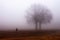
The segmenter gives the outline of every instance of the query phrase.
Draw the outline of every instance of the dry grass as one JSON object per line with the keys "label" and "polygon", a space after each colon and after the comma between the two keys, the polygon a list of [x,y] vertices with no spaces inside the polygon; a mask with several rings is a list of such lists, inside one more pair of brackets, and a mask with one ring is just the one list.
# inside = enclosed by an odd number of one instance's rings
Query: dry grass
{"label": "dry grass", "polygon": [[60,32],[54,31],[21,31],[17,32],[0,32],[0,40],[60,40]]}

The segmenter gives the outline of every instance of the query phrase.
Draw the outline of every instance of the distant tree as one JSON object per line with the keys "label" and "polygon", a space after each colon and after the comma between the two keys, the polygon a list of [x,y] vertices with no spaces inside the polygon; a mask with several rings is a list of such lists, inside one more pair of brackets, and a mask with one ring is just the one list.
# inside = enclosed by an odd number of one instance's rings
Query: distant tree
{"label": "distant tree", "polygon": [[27,15],[26,16],[28,23],[34,23],[36,27],[36,30],[38,30],[37,27],[38,23],[41,30],[41,24],[45,23],[43,24],[50,23],[52,18],[52,14],[51,14],[50,10],[47,10],[49,9],[39,4],[35,4],[31,6],[27,11]]}

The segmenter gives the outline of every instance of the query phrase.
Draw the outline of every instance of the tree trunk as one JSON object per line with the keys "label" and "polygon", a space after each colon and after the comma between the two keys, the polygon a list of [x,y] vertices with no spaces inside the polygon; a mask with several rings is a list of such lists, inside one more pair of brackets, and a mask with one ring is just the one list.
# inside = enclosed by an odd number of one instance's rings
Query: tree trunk
{"label": "tree trunk", "polygon": [[35,29],[37,32],[37,21],[35,24]]}
{"label": "tree trunk", "polygon": [[39,23],[39,30],[41,30],[41,23]]}

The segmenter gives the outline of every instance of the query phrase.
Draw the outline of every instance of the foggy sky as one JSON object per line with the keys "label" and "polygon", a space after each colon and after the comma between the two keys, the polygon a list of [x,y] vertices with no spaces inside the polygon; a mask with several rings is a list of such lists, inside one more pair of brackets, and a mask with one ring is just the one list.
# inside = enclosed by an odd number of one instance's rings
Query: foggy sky
{"label": "foggy sky", "polygon": [[[49,23],[47,24],[42,24],[42,29],[60,29],[60,0],[0,0],[0,31],[2,29],[3,30],[16,29],[14,28],[23,29],[34,29],[34,26],[32,24],[28,24],[25,17],[26,13],[26,10],[33,4],[40,4],[45,6],[49,8],[49,10],[51,10],[53,17],[53,18],[50,24]],[[33,26],[30,26],[31,25]]]}

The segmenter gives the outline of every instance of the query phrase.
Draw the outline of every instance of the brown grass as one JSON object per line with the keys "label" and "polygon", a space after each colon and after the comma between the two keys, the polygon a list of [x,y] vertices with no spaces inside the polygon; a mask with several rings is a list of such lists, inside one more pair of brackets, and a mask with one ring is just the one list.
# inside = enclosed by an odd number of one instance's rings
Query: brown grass
{"label": "brown grass", "polygon": [[60,40],[60,32],[58,31],[20,31],[16,32],[12,31],[14,32],[0,32],[0,40]]}

